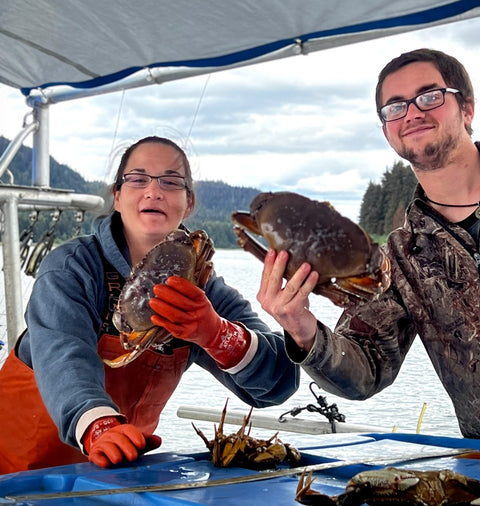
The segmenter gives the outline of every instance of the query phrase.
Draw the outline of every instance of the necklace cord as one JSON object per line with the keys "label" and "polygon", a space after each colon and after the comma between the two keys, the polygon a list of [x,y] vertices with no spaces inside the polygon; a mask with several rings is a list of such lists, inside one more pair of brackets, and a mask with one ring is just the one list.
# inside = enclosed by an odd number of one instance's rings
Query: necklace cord
{"label": "necklace cord", "polygon": [[446,204],[437,202],[431,199],[426,195],[425,196],[427,201],[428,201],[436,205],[444,207],[461,208],[475,207],[480,207],[480,201],[472,204],[462,204],[458,205],[452,204]]}

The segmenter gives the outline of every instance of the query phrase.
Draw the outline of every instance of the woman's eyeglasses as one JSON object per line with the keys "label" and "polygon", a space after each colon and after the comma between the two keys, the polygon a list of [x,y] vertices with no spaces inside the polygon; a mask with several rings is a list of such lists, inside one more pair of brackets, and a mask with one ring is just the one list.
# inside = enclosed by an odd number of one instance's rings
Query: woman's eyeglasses
{"label": "woman's eyeglasses", "polygon": [[143,173],[127,173],[122,178],[122,183],[129,187],[136,188],[145,188],[150,185],[151,181],[155,179],[162,190],[169,191],[174,191],[187,189],[187,185],[185,179],[185,177],[176,175],[167,175],[153,176]]}

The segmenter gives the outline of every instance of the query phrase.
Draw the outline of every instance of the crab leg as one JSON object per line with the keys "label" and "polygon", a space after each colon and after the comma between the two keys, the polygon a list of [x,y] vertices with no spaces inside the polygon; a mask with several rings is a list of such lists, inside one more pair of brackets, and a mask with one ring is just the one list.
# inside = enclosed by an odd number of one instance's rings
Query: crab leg
{"label": "crab leg", "polygon": [[[167,338],[170,334],[167,330],[162,327],[154,327],[145,332],[139,332],[133,333],[126,337],[127,340],[123,340],[121,335],[121,341],[125,349],[130,349],[132,350],[112,360],[104,359],[103,360],[110,368],[119,368],[124,366],[136,359],[141,353],[156,341],[161,341],[166,342]],[[136,340],[138,340],[137,344],[134,344]],[[129,341],[133,341],[133,343],[129,343]]]}
{"label": "crab leg", "polygon": [[235,226],[234,231],[238,238],[237,244],[245,250],[253,255],[258,259],[263,262],[264,262],[266,255],[268,251],[263,245],[239,226]]}

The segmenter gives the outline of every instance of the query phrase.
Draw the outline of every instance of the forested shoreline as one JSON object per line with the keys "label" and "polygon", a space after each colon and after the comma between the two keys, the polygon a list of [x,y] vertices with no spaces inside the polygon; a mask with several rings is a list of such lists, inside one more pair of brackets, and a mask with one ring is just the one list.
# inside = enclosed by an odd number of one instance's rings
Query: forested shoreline
{"label": "forested shoreline", "polygon": [[[392,230],[402,225],[405,210],[411,199],[416,183],[415,175],[408,166],[399,161],[385,171],[379,184],[370,181],[362,200],[358,223],[370,234],[376,236],[385,236]],[[198,181],[195,185],[197,201],[195,211],[186,223],[191,230],[203,228],[214,241],[216,248],[237,248],[232,222],[230,218],[232,212],[238,210],[248,210],[250,202],[260,190],[252,187],[232,186],[220,181]],[[80,223],[74,212],[63,212],[58,219],[49,212],[43,212],[36,215],[23,211],[20,215],[20,232],[32,227],[35,241],[51,227],[55,226],[55,241],[63,241],[78,233],[89,233],[92,228],[92,223],[96,216],[88,212]],[[51,186],[55,188],[68,189],[80,193],[95,194],[105,196],[110,192],[108,186],[100,181],[88,182],[77,172],[66,165],[60,164],[51,156]],[[31,148],[22,146],[10,165],[10,171],[14,176],[16,185],[31,185]],[[9,140],[0,136],[0,154],[7,148]]]}

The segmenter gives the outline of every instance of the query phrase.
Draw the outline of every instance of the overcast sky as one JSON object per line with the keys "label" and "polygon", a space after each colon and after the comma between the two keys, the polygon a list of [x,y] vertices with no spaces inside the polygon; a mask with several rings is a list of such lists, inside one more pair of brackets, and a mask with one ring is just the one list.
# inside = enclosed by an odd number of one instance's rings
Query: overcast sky
{"label": "overcast sky", "polygon": [[[440,49],[457,57],[467,68],[476,91],[480,95],[480,18],[406,34],[399,35],[244,68],[157,85],[53,105],[50,109],[50,153],[57,161],[68,165],[89,180],[98,179],[110,182],[114,175],[109,165],[110,154],[115,147],[147,135],[157,134],[171,137],[179,142],[189,137],[189,152],[196,180],[221,180],[233,185],[248,186],[270,191],[286,190],[299,192],[312,198],[331,201],[339,211],[354,219],[358,219],[359,203],[370,181],[379,182],[384,171],[399,159],[384,139],[375,111],[374,90],[378,73],[385,64],[402,52],[421,47]],[[20,92],[0,84],[0,134],[11,139],[21,130],[24,115],[29,111]],[[476,131],[480,122],[480,111],[472,127]]]}

